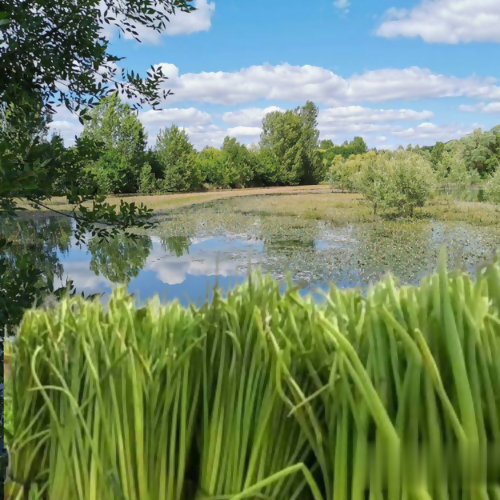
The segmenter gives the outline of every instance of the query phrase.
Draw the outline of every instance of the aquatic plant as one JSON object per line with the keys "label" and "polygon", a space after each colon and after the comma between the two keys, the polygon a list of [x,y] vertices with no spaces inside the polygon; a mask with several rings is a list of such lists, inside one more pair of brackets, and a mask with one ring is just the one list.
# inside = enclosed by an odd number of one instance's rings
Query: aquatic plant
{"label": "aquatic plant", "polygon": [[183,309],[176,301],[162,306],[157,299],[138,309],[124,289],[115,289],[108,306],[74,297],[46,310],[27,311],[15,343],[12,383],[13,436],[9,441],[11,464],[5,498],[99,500],[117,498],[130,500],[240,498],[339,500],[390,499],[500,499],[499,461],[493,456],[500,437],[500,267],[498,260],[482,267],[475,280],[460,271],[448,271],[443,254],[438,270],[415,287],[401,287],[389,276],[363,294],[358,290],[329,289],[322,304],[303,297],[291,285],[282,293],[279,282],[256,273],[224,298],[216,292],[211,303]]}

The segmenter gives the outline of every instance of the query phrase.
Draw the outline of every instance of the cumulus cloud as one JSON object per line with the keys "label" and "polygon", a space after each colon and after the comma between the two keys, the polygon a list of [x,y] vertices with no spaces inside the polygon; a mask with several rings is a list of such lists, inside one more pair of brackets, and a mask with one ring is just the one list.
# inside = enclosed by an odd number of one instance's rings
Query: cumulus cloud
{"label": "cumulus cloud", "polygon": [[225,112],[222,116],[223,121],[229,124],[252,127],[256,127],[262,125],[262,120],[266,114],[275,111],[283,111],[282,109],[276,106],[272,106],[264,108],[251,108],[228,112]]}
{"label": "cumulus cloud", "polygon": [[479,103],[475,105],[460,105],[458,109],[465,112],[477,112],[491,114],[500,114],[500,102],[492,102],[487,104],[485,103]]}
{"label": "cumulus cloud", "polygon": [[412,9],[403,9],[391,8],[386,13],[386,19],[375,32],[380,36],[390,38],[401,36],[409,38],[420,37],[427,42],[455,44],[461,42],[500,42],[500,2],[496,0],[421,0],[421,3]]}
{"label": "cumulus cloud", "polygon": [[368,102],[381,102],[395,100],[410,100],[422,98],[434,98],[463,96],[486,99],[500,98],[500,87],[495,85],[496,79],[473,76],[462,78],[433,73],[428,69],[413,67],[402,69],[384,69],[369,71],[362,74],[344,78],[324,68],[310,65],[294,66],[286,63],[274,66],[269,64],[248,67],[232,72],[207,72],[179,74],[178,68],[172,64],[164,63],[160,65],[165,75],[170,78],[165,83],[165,88],[173,90],[174,95],[167,98],[169,102],[188,101],[197,101],[228,105],[234,105],[253,101],[260,99],[300,102],[312,100],[318,104],[339,106],[351,103]]}
{"label": "cumulus cloud", "polygon": [[433,144],[437,141],[447,142],[447,141],[460,138],[473,131],[475,127],[471,125],[471,127],[460,124],[437,125],[429,122],[425,122],[415,127],[408,128],[403,130],[395,130],[391,134],[403,140],[417,142],[421,145]]}
{"label": "cumulus cloud", "polygon": [[[189,14],[181,11],[176,11],[176,15],[168,15],[170,22],[167,23],[164,31],[160,33],[154,30],[138,25],[135,30],[138,34],[138,38],[144,43],[155,44],[160,44],[163,35],[185,35],[203,31],[208,31],[211,26],[211,19],[215,11],[215,3],[204,0],[195,0],[194,5],[197,9]],[[110,39],[117,35],[119,29],[115,26],[105,25],[103,29],[103,34]],[[133,39],[133,37],[129,32],[121,35],[128,39]]]}
{"label": "cumulus cloud", "polygon": [[184,128],[194,146],[199,150],[203,149],[206,146],[219,147],[222,145],[223,141],[226,136],[233,137],[242,143],[249,144],[258,140],[262,129],[258,127],[238,126],[225,128],[214,125],[210,125],[208,126],[204,126],[186,127]]}
{"label": "cumulus cloud", "polygon": [[391,109],[373,109],[360,106],[346,106],[320,110],[318,120],[319,125],[324,125],[342,123],[367,123],[382,122],[405,121],[421,120],[433,118],[434,114],[430,111],[425,110],[421,112],[409,109],[401,109],[397,110]]}
{"label": "cumulus cloud", "polygon": [[148,128],[170,126],[171,124],[184,125],[204,125],[212,122],[212,117],[207,113],[192,107],[183,109],[173,108],[158,110],[151,110],[139,113],[139,118],[144,125]]}
{"label": "cumulus cloud", "polygon": [[59,120],[57,119],[49,124],[50,131],[59,134],[63,138],[66,145],[70,145],[74,144],[75,136],[79,136],[83,130],[83,126],[79,122],[64,120]]}

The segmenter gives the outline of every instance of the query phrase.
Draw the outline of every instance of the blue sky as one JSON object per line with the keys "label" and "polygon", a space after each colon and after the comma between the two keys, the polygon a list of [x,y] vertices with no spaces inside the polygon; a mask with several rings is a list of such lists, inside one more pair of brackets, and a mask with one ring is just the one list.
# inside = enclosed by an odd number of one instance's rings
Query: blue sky
{"label": "blue sky", "polygon": [[[111,30],[107,33],[112,39],[112,52],[127,58],[119,65],[145,73],[152,64],[161,64],[169,79],[166,84],[175,94],[162,104],[164,111],[139,113],[153,145],[158,129],[173,124],[185,127],[198,150],[206,145],[219,146],[227,134],[247,143],[258,142],[262,117],[270,109],[292,109],[310,99],[320,107],[319,126],[322,137],[340,143],[360,134],[370,146],[393,148],[400,144],[429,144],[462,136],[478,127],[488,129],[500,123],[500,0],[318,0],[311,2],[292,0],[194,0],[197,12],[173,16],[165,34],[140,31],[143,44],[118,38]],[[62,111],[53,124],[68,140],[79,131],[79,124]]]}

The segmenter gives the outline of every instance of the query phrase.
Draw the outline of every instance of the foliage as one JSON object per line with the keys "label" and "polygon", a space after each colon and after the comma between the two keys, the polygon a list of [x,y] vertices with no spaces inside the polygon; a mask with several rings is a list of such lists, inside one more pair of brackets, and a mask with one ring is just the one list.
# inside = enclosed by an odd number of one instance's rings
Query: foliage
{"label": "foliage", "polygon": [[283,185],[316,184],[324,179],[324,171],[322,159],[318,150],[319,131],[317,129],[318,108],[309,100],[304,106],[296,108],[295,111],[275,111],[267,114],[263,120],[263,129],[260,142],[263,163],[261,165],[262,173],[269,171],[268,175],[262,175],[268,179],[275,178],[277,183]]}
{"label": "foliage", "polygon": [[162,166],[164,171],[164,182],[163,189],[167,191],[181,192],[197,190],[200,186],[201,182],[201,174],[197,156],[193,147],[185,130],[180,129],[175,124],[170,127],[160,131],[156,140],[155,150],[158,160]]}
{"label": "foliage", "polygon": [[431,197],[434,187],[434,176],[430,162],[417,152],[397,151],[395,152],[372,156],[366,159],[365,166],[361,168],[355,182],[359,190],[374,207],[374,213],[378,208],[383,209],[395,208],[401,213],[412,216],[415,207],[421,206]]}
{"label": "foliage", "polygon": [[113,283],[120,284],[128,284],[132,278],[136,277],[144,266],[152,248],[151,238],[147,237],[143,237],[129,238],[119,235],[102,242],[98,239],[91,239],[88,244],[88,248],[91,253],[90,268],[97,276],[102,275]]}
{"label": "foliage", "polygon": [[0,58],[2,62],[2,78],[0,86],[0,103],[34,105],[41,101],[45,110],[52,114],[56,101],[76,112],[85,110],[113,91],[122,93],[128,97],[139,99],[139,104],[159,105],[159,96],[167,97],[168,92],[160,93],[160,86],[165,79],[160,67],[152,67],[145,79],[133,71],[121,70],[121,77],[116,76],[120,71],[116,63],[124,59],[113,55],[109,51],[109,42],[102,33],[104,27],[115,26],[124,34],[131,35],[138,41],[137,28],[147,28],[162,32],[175,10],[190,12],[193,8],[189,0],[129,0],[118,2],[111,0],[79,0],[61,3],[48,0],[32,0],[28,2],[14,0],[0,4],[1,33]]}
{"label": "foliage", "polygon": [[[83,241],[86,232],[90,231],[97,237],[104,238],[134,226],[150,227],[151,210],[121,201],[120,207],[111,206],[96,194],[96,185],[84,166],[97,158],[98,146],[84,138],[77,138],[74,147],[65,149],[60,137],[48,141],[45,133],[46,125],[58,104],[64,105],[69,111],[77,113],[82,124],[92,106],[114,91],[136,101],[134,106],[148,104],[155,108],[170,92],[159,90],[165,79],[160,66],[151,68],[146,78],[122,68],[120,79],[116,63],[122,59],[108,52],[109,42],[103,34],[103,27],[114,24],[123,33],[138,39],[137,27],[162,31],[175,9],[191,13],[193,8],[189,0],[126,0],[118,2],[111,0],[76,0],[72,2],[54,2],[50,0],[31,0],[27,2],[16,0],[0,4],[0,59],[2,63],[2,76],[0,83],[0,214],[2,230],[6,221],[16,216],[19,210],[18,199],[27,200],[38,208],[46,206],[45,202],[55,196],[65,196],[74,208],[69,215],[76,223],[75,234],[77,241]],[[8,272],[4,254],[7,247],[4,241],[0,250],[0,266],[3,276],[0,293],[7,302],[2,304],[2,315],[6,309],[34,303],[38,293],[34,285],[41,271],[28,263]],[[122,176],[123,160],[116,161],[119,186],[105,184],[114,190],[129,189],[128,175]],[[86,201],[92,201],[92,208],[81,205]],[[107,160],[115,160],[114,155],[108,152]]]}
{"label": "foliage", "polygon": [[333,187],[337,187],[343,191],[353,192],[356,188],[356,176],[364,167],[368,163],[369,163],[376,158],[376,153],[370,152],[363,155],[351,155],[347,160],[340,155],[337,155],[333,161],[330,170],[330,182]]}
{"label": "foliage", "polygon": [[149,163],[145,163],[142,167],[139,175],[138,184],[138,193],[145,194],[151,194],[155,193],[160,190],[159,183],[155,176]]}
{"label": "foliage", "polygon": [[260,145],[261,149],[267,149],[274,159],[273,163],[278,164],[280,168],[277,181],[279,185],[299,185],[304,174],[305,164],[305,146],[302,140],[302,121],[300,116],[289,109],[285,112],[275,111],[267,114],[263,120],[263,130],[261,136]]}
{"label": "foliage", "polygon": [[321,151],[321,155],[324,161],[325,160],[327,165],[330,165],[337,156],[341,156],[342,158],[347,159],[352,155],[360,155],[368,152],[368,148],[362,137],[355,137],[351,142],[346,141],[341,145],[337,146],[333,145],[333,140],[322,141]]}
{"label": "foliage", "polygon": [[144,152],[147,141],[147,135],[142,124],[129,104],[120,102],[119,97],[114,94],[101,100],[99,104],[89,111],[82,137],[90,140],[97,144],[102,144],[100,158],[92,164],[91,169],[94,173],[99,187],[104,193],[136,192],[140,170],[144,161]]}
{"label": "foliage", "polygon": [[222,184],[234,188],[249,186],[253,180],[254,174],[252,156],[245,145],[238,143],[236,139],[226,136],[221,147],[221,153],[218,164],[219,167],[222,171]]}
{"label": "foliage", "polygon": [[399,287],[390,275],[364,295],[360,290],[329,289],[322,304],[303,298],[291,284],[283,294],[280,282],[257,274],[223,298],[218,292],[211,303],[184,309],[176,302],[161,306],[158,299],[138,310],[124,288],[116,289],[107,308],[98,301],[66,300],[56,308],[27,311],[12,353],[12,434],[7,441],[12,462],[5,494],[10,498],[36,498],[42,490],[48,498],[96,499],[129,498],[178,500],[195,498],[356,499],[380,497],[395,500],[408,497],[439,498],[441,492],[458,490],[462,499],[473,500],[499,488],[493,436],[500,434],[498,365],[500,340],[500,266],[497,260],[483,268],[475,281],[459,270],[449,272],[443,257],[436,273],[424,278],[418,287]]}
{"label": "foliage", "polygon": [[469,171],[477,171],[482,178],[495,171],[500,164],[500,132],[496,133],[489,131],[484,132],[480,129],[476,129],[473,133],[466,136],[459,141],[463,148],[463,155]]}
{"label": "foliage", "polygon": [[496,203],[500,203],[500,168],[496,170],[495,174],[491,176],[485,186],[485,195],[487,200]]}
{"label": "foliage", "polygon": [[305,151],[305,163],[303,176],[300,183],[307,185],[316,184],[324,180],[326,172],[321,155],[318,150],[319,133],[317,119],[319,110],[313,102],[307,101],[305,106],[295,108],[295,113],[299,115],[302,121],[302,133],[301,142],[303,143]]}

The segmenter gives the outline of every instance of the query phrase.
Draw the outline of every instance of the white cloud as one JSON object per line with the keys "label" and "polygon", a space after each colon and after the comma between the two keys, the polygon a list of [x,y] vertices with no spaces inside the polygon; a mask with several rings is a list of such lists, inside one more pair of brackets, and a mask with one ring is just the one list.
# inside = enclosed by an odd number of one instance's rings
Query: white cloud
{"label": "white cloud", "polygon": [[500,114],[500,102],[492,102],[487,104],[483,103],[479,103],[475,105],[461,105],[457,108],[461,111],[468,112],[477,112],[491,114]]}
{"label": "white cloud", "polygon": [[75,122],[64,120],[55,120],[49,124],[49,128],[52,132],[56,132],[63,138],[66,145],[72,145],[74,142],[75,136],[79,136],[83,130],[83,126],[79,122]]}
{"label": "white cloud", "polygon": [[444,43],[455,44],[461,42],[500,42],[500,0],[421,0],[421,3],[412,9],[389,9],[386,14],[386,19],[378,29],[376,33],[380,36],[391,38],[401,36],[410,38],[419,37],[430,43]]}
{"label": "white cloud", "polygon": [[335,0],[333,4],[335,7],[341,10],[343,10],[347,13],[348,12],[348,8],[350,5],[350,1],[348,0]]}
{"label": "white cloud", "polygon": [[402,69],[380,69],[344,78],[324,68],[310,65],[294,66],[286,63],[274,66],[267,64],[245,68],[234,72],[208,72],[179,74],[178,68],[172,64],[164,63],[160,65],[168,78],[164,85],[166,89],[172,89],[175,95],[167,97],[169,103],[188,100],[227,105],[234,105],[262,99],[298,102],[313,100],[316,104],[336,105],[364,102],[381,102],[393,100],[409,100],[423,98],[434,98],[463,96],[487,99],[500,98],[500,87],[495,85],[495,79],[473,76],[462,78],[433,73],[428,69],[413,67]]}
{"label": "white cloud", "polygon": [[[168,15],[170,22],[167,23],[164,31],[160,33],[154,30],[138,25],[135,30],[138,34],[138,38],[144,43],[155,44],[160,44],[163,35],[185,35],[203,31],[208,31],[211,26],[211,19],[215,11],[215,3],[204,0],[195,0],[194,5],[197,10],[187,13],[177,10],[175,15]],[[105,25],[103,32],[106,37],[110,39],[117,35],[119,29],[115,26]],[[133,39],[133,37],[129,32],[121,35],[128,39]]]}
{"label": "white cloud", "polygon": [[139,113],[139,118],[144,125],[148,128],[169,126],[173,124],[180,125],[204,125],[212,122],[211,116],[207,113],[192,107],[183,109],[173,108],[158,110],[151,110]]}
{"label": "white cloud", "polygon": [[229,124],[244,126],[255,127],[262,125],[262,120],[266,114],[275,111],[283,111],[282,109],[276,106],[271,106],[264,108],[250,108],[229,112],[225,112],[222,116],[223,121]]}
{"label": "white cloud", "polygon": [[462,137],[474,130],[475,126],[466,126],[459,124],[437,125],[429,122],[425,122],[415,127],[397,131],[393,131],[392,135],[404,140],[411,142],[417,142],[421,145],[435,144],[438,140],[444,142]]}
{"label": "white cloud", "polygon": [[219,147],[222,145],[223,141],[226,136],[234,137],[239,141],[246,144],[249,144],[258,140],[262,129],[258,127],[238,126],[225,128],[214,125],[205,126],[184,127],[189,136],[190,140],[199,151],[206,146]]}
{"label": "white cloud", "polygon": [[433,118],[434,114],[430,111],[425,110],[421,112],[408,109],[401,109],[397,110],[391,109],[373,109],[360,106],[346,106],[320,110],[318,120],[319,125],[351,123],[368,123],[381,122],[404,121],[421,120]]}

